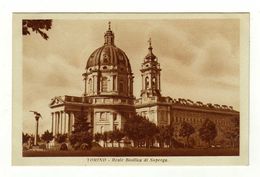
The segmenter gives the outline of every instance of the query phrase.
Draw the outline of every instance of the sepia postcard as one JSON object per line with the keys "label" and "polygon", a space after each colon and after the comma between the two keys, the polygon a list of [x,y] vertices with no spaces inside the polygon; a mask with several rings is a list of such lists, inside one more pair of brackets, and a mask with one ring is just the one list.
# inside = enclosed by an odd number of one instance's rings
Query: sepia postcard
{"label": "sepia postcard", "polygon": [[205,165],[248,165],[249,79],[249,13],[243,13],[54,13],[13,13],[13,126],[12,153],[13,165]]}

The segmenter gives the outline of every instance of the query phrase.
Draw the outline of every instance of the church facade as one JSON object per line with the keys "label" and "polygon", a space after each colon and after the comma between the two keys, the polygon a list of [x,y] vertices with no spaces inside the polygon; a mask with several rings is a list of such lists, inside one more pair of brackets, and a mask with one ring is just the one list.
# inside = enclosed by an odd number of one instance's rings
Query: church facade
{"label": "church facade", "polygon": [[[114,42],[115,37],[109,23],[109,27],[104,36],[104,45],[94,51],[90,56],[85,67],[85,71],[82,75],[84,79],[85,88],[82,96],[58,96],[53,98],[49,106],[52,110],[51,117],[52,122],[51,129],[54,135],[61,134],[70,134],[73,130],[73,125],[76,119],[75,118],[80,112],[84,111],[84,113],[93,127],[93,134],[98,133],[102,133],[119,129],[123,130],[126,120],[136,114],[138,114],[148,119],[152,122],[159,126],[173,125],[175,130],[179,128],[181,123],[185,121],[191,124],[197,130],[206,119],[210,119],[221,129],[228,129],[231,125],[231,119],[239,119],[239,112],[235,110],[230,106],[198,102],[194,102],[188,99],[178,98],[177,100],[167,96],[161,96],[161,70],[158,58],[154,55],[151,40],[149,41],[148,54],[145,56],[140,70],[142,79],[142,83],[141,97],[136,99],[133,94],[133,87],[134,77],[131,68],[130,62],[125,52],[116,46]],[[216,140],[222,141],[223,137],[220,129]],[[180,140],[180,138],[176,130],[175,138]],[[199,141],[198,135],[195,132],[194,138]]]}

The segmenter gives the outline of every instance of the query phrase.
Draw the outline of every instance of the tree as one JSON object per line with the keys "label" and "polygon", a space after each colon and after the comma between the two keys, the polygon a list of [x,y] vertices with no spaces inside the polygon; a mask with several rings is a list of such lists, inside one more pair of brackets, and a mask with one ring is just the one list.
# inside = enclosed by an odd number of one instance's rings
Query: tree
{"label": "tree", "polygon": [[47,143],[47,144],[52,140],[53,140],[54,137],[52,132],[49,132],[48,130],[43,133],[45,134],[42,134],[41,139]]}
{"label": "tree", "polygon": [[49,38],[47,34],[43,30],[49,31],[47,30],[51,29],[52,25],[52,20],[48,19],[44,20],[23,20],[22,23],[22,31],[23,35],[30,35],[30,33],[29,29],[30,29],[34,32],[39,33],[46,41]]}
{"label": "tree", "polygon": [[129,139],[133,140],[134,142],[134,146],[140,147],[142,142],[145,141],[146,143],[146,147],[150,147],[151,143],[155,136],[158,132],[156,125],[145,118],[139,115],[136,115],[128,119],[127,120],[125,124],[125,132]]}
{"label": "tree", "polygon": [[72,133],[69,138],[71,145],[76,149],[80,148],[82,144],[84,144],[90,149],[92,145],[91,142],[92,144],[93,137],[91,131],[92,128],[89,122],[88,121],[86,113],[84,112],[84,108],[82,105],[81,110],[79,113],[75,114],[75,118],[74,129],[72,132]]}
{"label": "tree", "polygon": [[67,136],[67,134],[57,134],[57,136],[55,140],[59,143],[63,143],[66,142]]}
{"label": "tree", "polygon": [[153,146],[154,141],[155,137],[155,136],[158,132],[159,131],[156,125],[157,124],[155,124],[151,122],[147,119],[144,119],[143,126],[144,133],[145,135],[146,147],[149,148],[152,146]]}
{"label": "tree", "polygon": [[120,143],[123,138],[125,137],[125,133],[122,131],[118,129],[117,129],[113,131],[115,141],[118,143],[118,147],[120,147]]}
{"label": "tree", "polygon": [[212,141],[216,138],[217,134],[217,129],[215,123],[208,119],[206,119],[203,124],[201,128],[199,130],[199,135],[202,141],[203,141],[207,142],[209,147],[210,147],[210,145],[211,141]]}
{"label": "tree", "polygon": [[113,131],[109,131],[107,132],[108,136],[108,140],[109,139],[112,146],[113,147],[114,146],[115,136],[114,132]]}
{"label": "tree", "polygon": [[195,133],[195,131],[194,127],[190,124],[186,122],[183,122],[181,125],[181,127],[179,132],[179,136],[183,137],[185,138],[186,136],[186,147],[190,147],[189,140],[190,136],[194,133]]}
{"label": "tree", "polygon": [[102,138],[102,134],[101,133],[96,133],[94,136],[95,143],[96,141],[98,143]]}
{"label": "tree", "polygon": [[107,147],[108,136],[108,132],[104,132],[102,135],[101,139],[102,139],[104,143],[104,147]]}
{"label": "tree", "polygon": [[143,118],[141,116],[137,115],[134,116],[128,119],[127,120],[125,124],[125,129],[124,129],[129,139],[133,140],[135,148],[140,146],[140,141],[145,137],[142,122]]}
{"label": "tree", "polygon": [[172,125],[168,125],[166,126],[159,126],[158,128],[158,132],[156,136],[157,141],[159,142],[159,146],[162,147],[164,147],[164,144],[168,145],[170,149],[171,146],[172,148],[174,136],[174,127]]}
{"label": "tree", "polygon": [[22,133],[22,143],[25,144],[23,143],[28,143],[28,142],[31,137],[30,135],[26,133]]}
{"label": "tree", "polygon": [[222,131],[223,132],[225,137],[230,140],[231,145],[233,148],[239,146],[239,133],[240,135],[239,126],[240,128],[239,118],[235,117],[230,119],[230,125],[229,127],[225,127]]}

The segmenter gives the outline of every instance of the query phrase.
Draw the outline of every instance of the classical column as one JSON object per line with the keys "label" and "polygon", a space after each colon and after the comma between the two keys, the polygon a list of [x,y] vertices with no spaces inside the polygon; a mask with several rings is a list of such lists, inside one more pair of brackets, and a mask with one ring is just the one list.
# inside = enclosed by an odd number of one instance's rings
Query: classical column
{"label": "classical column", "polygon": [[71,114],[72,114],[71,117],[72,120],[71,123],[72,121],[71,126],[71,130],[74,131],[74,127],[75,119],[73,111]]}
{"label": "classical column", "polygon": [[68,113],[68,133],[70,136],[71,132],[71,115],[69,111]]}
{"label": "classical column", "polygon": [[66,112],[64,112],[64,134],[68,133],[67,132],[66,121]]}
{"label": "classical column", "polygon": [[58,123],[58,119],[57,112],[54,113],[55,119],[55,135],[57,135],[57,132],[58,128],[57,130]]}
{"label": "classical column", "polygon": [[167,111],[168,113],[167,117],[168,115],[168,119],[167,124],[170,125],[171,121],[171,110],[169,106]]}
{"label": "classical column", "polygon": [[53,128],[54,130],[54,116],[53,115],[54,113],[52,111],[51,116],[52,114],[52,119],[51,132],[54,133]]}
{"label": "classical column", "polygon": [[63,111],[60,111],[60,133],[63,134]]}
{"label": "classical column", "polygon": [[61,133],[60,132],[60,115],[58,111],[57,113],[58,123],[57,130],[57,134]]}

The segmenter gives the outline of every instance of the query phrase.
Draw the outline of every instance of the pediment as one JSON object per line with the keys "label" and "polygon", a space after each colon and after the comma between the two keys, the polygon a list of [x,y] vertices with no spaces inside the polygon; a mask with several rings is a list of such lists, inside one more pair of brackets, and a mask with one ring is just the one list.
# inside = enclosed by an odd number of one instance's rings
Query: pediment
{"label": "pediment", "polygon": [[53,107],[59,105],[64,104],[64,101],[60,95],[59,97],[55,97],[51,99],[51,101],[49,105],[49,107]]}

